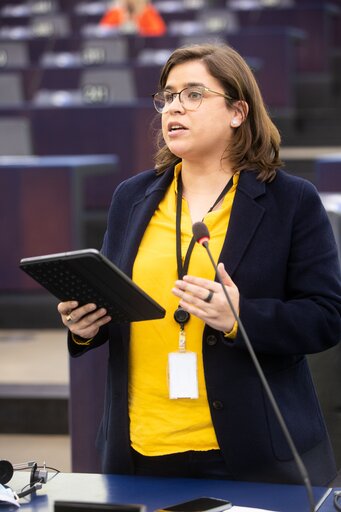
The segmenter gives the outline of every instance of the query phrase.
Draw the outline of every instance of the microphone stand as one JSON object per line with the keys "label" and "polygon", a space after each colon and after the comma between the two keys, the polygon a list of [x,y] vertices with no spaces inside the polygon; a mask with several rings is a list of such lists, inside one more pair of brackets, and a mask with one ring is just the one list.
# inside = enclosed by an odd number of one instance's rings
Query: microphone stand
{"label": "microphone stand", "polygon": [[261,381],[284,435],[287,441],[302,478],[305,487],[307,492],[311,512],[315,512],[315,506],[311,483],[305,466],[296,448],[286,424],[272,392],[256,355],[253,349],[252,345],[243,325],[233,305],[223,280],[211,253],[207,239],[202,240],[204,241],[199,241],[205,248],[217,275],[218,280],[222,287],[223,291],[234,317],[237,322],[243,338]]}

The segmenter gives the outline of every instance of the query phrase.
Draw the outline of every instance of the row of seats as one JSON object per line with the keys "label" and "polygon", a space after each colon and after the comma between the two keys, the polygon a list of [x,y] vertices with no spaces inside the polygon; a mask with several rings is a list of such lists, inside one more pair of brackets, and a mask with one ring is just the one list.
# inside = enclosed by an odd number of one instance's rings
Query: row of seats
{"label": "row of seats", "polygon": [[21,109],[0,109],[0,155],[108,155],[117,154],[120,160],[124,176],[133,174],[144,168],[152,166],[153,140],[153,131],[158,125],[158,117],[152,106],[150,101],[142,101],[129,104],[95,105],[87,107],[80,105],[75,105],[71,107],[57,108],[51,105],[26,107]]}
{"label": "row of seats", "polygon": [[[199,4],[187,9],[185,0],[160,1],[155,3],[168,25],[168,34],[184,36],[189,35],[206,35],[219,34],[223,37],[232,34],[240,33],[250,28],[289,27],[302,31],[301,44],[299,50],[298,71],[315,71],[326,70],[330,59],[330,51],[341,46],[341,14],[336,0],[329,3],[325,3],[282,8],[245,10],[232,10],[224,8],[219,9]],[[70,37],[76,35],[90,37],[88,33],[77,29],[89,25],[88,32],[92,26],[94,35],[103,37],[120,34],[115,29],[109,30],[103,27],[98,27],[99,16],[90,24],[84,21],[82,15],[76,13],[72,16],[65,13],[56,13],[49,15],[42,16],[38,19],[30,17],[12,17],[0,16],[0,40],[11,39],[32,39],[51,36],[58,37]],[[35,26],[39,22],[47,27],[30,32],[24,30],[28,25]],[[148,42],[144,41],[143,47],[148,47]],[[74,23],[80,27],[71,25],[74,18]],[[20,28],[23,29],[20,38]],[[171,1],[172,8],[168,7]]]}
{"label": "row of seats", "polygon": [[[168,33],[173,34],[181,32],[182,35],[191,35],[198,32],[207,34],[220,32],[233,33],[243,30],[248,27],[279,26],[291,26],[305,31],[310,43],[319,40],[326,44],[325,39],[330,39],[331,44],[340,45],[340,11],[339,0],[332,0],[328,2],[314,2],[310,4],[300,3],[290,7],[278,5],[267,9],[261,8],[249,10],[228,7],[228,3],[219,8],[207,0],[157,0],[155,5],[166,21],[168,28]],[[75,7],[73,11],[63,12],[51,7],[51,12],[34,16],[27,14],[9,16],[3,8],[0,12],[0,38],[12,37],[13,39],[43,37],[51,36],[60,37],[75,35],[88,35],[92,28],[95,34],[105,37],[112,30],[98,26],[101,17],[105,11],[105,2],[94,2],[84,5],[91,7],[98,4],[100,8],[87,10]],[[56,4],[49,1],[52,6]]]}
{"label": "row of seats", "polygon": [[151,103],[151,95],[157,89],[160,67],[154,65],[148,66],[132,65],[128,66],[103,67],[95,69],[78,67],[70,67],[66,69],[50,68],[43,70],[36,68],[24,68],[20,70],[4,73],[0,73],[0,105],[5,106],[20,106],[24,102],[31,102],[36,105],[48,105],[58,107],[77,105],[118,103],[133,103],[139,98],[149,98]]}
{"label": "row of seats", "polygon": [[[156,89],[161,65],[173,49],[187,43],[221,40],[227,42],[239,51],[250,63],[254,70],[266,102],[271,109],[291,109],[296,107],[295,96],[295,79],[298,65],[297,60],[297,47],[303,36],[294,29],[287,28],[270,29],[249,29],[239,33],[216,37],[201,35],[188,36],[168,35],[162,38],[140,38],[132,36],[112,39],[86,41],[69,39],[70,46],[80,44],[80,49],[72,51],[44,51],[42,44],[30,45],[29,51],[33,52],[39,45],[42,52],[39,58],[39,63],[34,66],[24,65],[10,66],[8,61],[11,57],[19,63],[26,59],[27,51],[22,47],[14,48],[14,43],[0,43],[0,59],[7,64],[0,70],[0,87],[2,91],[0,97],[1,102],[19,103],[22,99],[31,101],[39,89],[53,89],[55,83],[64,89],[69,87],[67,80],[71,80],[72,88],[83,88],[82,76],[91,76],[91,84],[95,86],[102,85],[103,89],[112,90],[115,79],[110,79],[111,70],[115,70],[117,63],[112,61],[122,59],[122,66],[126,67],[125,75],[135,75],[136,97],[149,97]],[[89,71],[88,61],[94,69],[93,61],[101,61],[102,56],[104,60],[96,65],[97,71]],[[330,76],[327,85],[331,87],[332,83]],[[8,85],[10,80],[13,84],[10,91]],[[115,93],[112,99],[120,99]],[[137,52],[135,56],[129,59],[133,52]],[[128,60],[123,60],[128,53]],[[32,90],[32,83],[37,86]],[[37,84],[36,75],[40,78]],[[105,75],[105,67],[109,72]],[[319,94],[324,97],[329,95]]]}
{"label": "row of seats", "polygon": [[[75,102],[92,99],[99,102],[121,101],[108,77],[111,73],[87,73],[86,67],[109,67],[124,64],[131,71],[133,85],[129,87],[135,97],[148,97],[155,89],[160,68],[172,49],[187,43],[214,40],[226,41],[238,50],[251,64],[254,69],[266,102],[270,109],[291,111],[299,106],[298,99],[305,99],[307,107],[321,102],[327,107],[333,105],[333,95],[340,87],[339,69],[341,57],[340,30],[341,16],[336,3],[248,11],[207,8],[203,10],[193,9],[184,9],[184,3],[176,0],[177,7],[164,9],[163,16],[179,16],[179,20],[168,20],[169,30],[167,36],[154,38],[142,38],[138,36],[108,33],[105,37],[78,36],[30,37],[15,40],[3,37],[0,41],[0,101],[15,103],[33,100],[39,91],[76,89],[79,93],[74,95]],[[91,76],[91,88],[87,87],[87,95],[81,94],[84,84],[83,76]],[[309,81],[308,94],[300,94],[300,83],[306,84],[307,76]],[[168,4],[165,0],[159,2],[160,8]],[[12,82],[11,93],[4,94]],[[53,14],[65,16],[69,19],[69,14],[63,13]],[[184,19],[188,14],[193,20]],[[50,97],[45,93],[39,96]]]}
{"label": "row of seats", "polygon": [[[168,19],[171,30],[165,37],[149,38],[119,34],[109,37],[30,37],[19,40],[0,39],[0,91],[1,125],[0,154],[118,154],[126,176],[152,164],[151,136],[144,128],[155,118],[150,96],[156,89],[160,68],[172,49],[184,43],[221,39],[228,42],[245,56],[254,70],[270,112],[277,120],[286,117],[295,119],[301,106],[335,108],[335,96],[340,98],[341,78],[340,68],[333,74],[331,68],[332,59],[339,48],[340,0],[328,2],[302,2],[265,9],[240,9],[226,1],[226,9],[208,8],[203,11],[197,9],[198,1],[180,0],[158,0],[158,7]],[[36,16],[63,15],[69,19],[77,14],[80,19],[90,19],[102,13],[106,2],[84,2],[59,0],[21,3],[13,0],[0,11],[3,20],[11,18],[9,5],[18,10],[24,5],[32,11],[11,16],[13,23]],[[290,124],[283,138],[286,143],[290,132],[294,141],[296,133]],[[194,17],[193,21],[174,19],[189,12]],[[205,24],[207,32],[204,36],[198,28]],[[307,90],[299,89],[300,81],[307,85]],[[134,140],[139,134],[143,134],[141,140]]]}
{"label": "row of seats", "polygon": [[[194,29],[190,35],[183,35],[190,30],[186,19],[173,26],[173,32],[163,37],[151,38],[120,34],[103,37],[33,37],[18,41],[0,38],[0,108],[7,124],[9,115],[23,118],[19,121],[29,127],[32,152],[38,154],[47,154],[51,151],[71,153],[70,140],[75,149],[94,148],[97,154],[103,151],[106,155],[116,149],[115,143],[106,135],[113,132],[116,120],[126,111],[142,103],[149,120],[152,114],[151,95],[156,90],[161,66],[174,48],[186,43],[223,40],[235,47],[249,62],[255,73],[267,105],[276,121],[284,119],[284,140],[295,140],[296,133],[291,127],[300,120],[299,111],[319,108],[319,118],[323,106],[328,114],[341,101],[341,59],[337,60],[338,31],[332,30],[341,19],[337,8],[339,0],[334,0],[331,4],[319,3],[259,10],[225,9],[208,9],[202,14],[197,10],[194,25],[206,19],[207,26],[219,28],[220,32],[203,34]],[[95,144],[84,136],[84,144],[69,136],[69,127],[82,123],[81,117],[92,122],[101,138]],[[62,2],[50,2],[64,15],[74,14],[79,6],[90,6],[99,2],[73,2],[68,7]],[[164,14],[180,12],[186,0],[176,0],[176,11],[173,0],[159,0],[159,6],[164,5]],[[102,107],[109,107],[115,122],[110,120],[105,133],[100,123]],[[232,14],[236,21],[234,30],[223,25]],[[60,110],[53,115],[53,123],[39,120],[52,113],[54,109]],[[57,128],[56,123],[59,118],[65,120],[64,130]],[[44,144],[36,132],[43,133]],[[126,119],[117,121],[124,126]]]}

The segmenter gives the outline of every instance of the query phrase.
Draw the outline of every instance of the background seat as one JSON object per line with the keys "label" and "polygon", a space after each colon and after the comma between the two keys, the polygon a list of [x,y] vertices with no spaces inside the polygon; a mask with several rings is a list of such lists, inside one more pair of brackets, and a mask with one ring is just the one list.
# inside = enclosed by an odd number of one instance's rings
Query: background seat
{"label": "background seat", "polygon": [[2,71],[0,74],[0,103],[1,107],[6,106],[20,105],[23,101],[23,90],[22,85],[21,74],[17,72],[13,71]]}
{"label": "background seat", "polygon": [[[82,73],[80,82],[80,86],[83,92],[83,96],[86,103],[98,103],[105,102],[109,103],[114,102],[131,102],[136,100],[136,94],[134,78],[132,71],[128,68],[123,68],[121,69],[112,69],[108,70],[102,69],[85,69]],[[102,97],[104,101],[100,101]]]}
{"label": "background seat", "polygon": [[26,42],[20,41],[0,41],[0,68],[16,67],[25,66],[29,64],[29,56],[27,47]]}
{"label": "background seat", "polygon": [[32,145],[30,123],[27,118],[17,116],[15,117],[10,117],[0,116],[0,155],[11,155],[13,156],[32,155]]}

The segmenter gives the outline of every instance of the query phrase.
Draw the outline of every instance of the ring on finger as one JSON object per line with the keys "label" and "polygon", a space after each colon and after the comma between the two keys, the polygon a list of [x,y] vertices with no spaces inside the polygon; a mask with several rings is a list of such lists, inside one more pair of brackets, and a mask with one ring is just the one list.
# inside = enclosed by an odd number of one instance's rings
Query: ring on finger
{"label": "ring on finger", "polygon": [[213,297],[214,293],[212,290],[209,290],[209,292],[206,298],[202,300],[204,300],[204,302],[209,303],[210,303]]}
{"label": "ring on finger", "polygon": [[72,317],[71,313],[66,316],[66,321],[68,322],[72,322]]}

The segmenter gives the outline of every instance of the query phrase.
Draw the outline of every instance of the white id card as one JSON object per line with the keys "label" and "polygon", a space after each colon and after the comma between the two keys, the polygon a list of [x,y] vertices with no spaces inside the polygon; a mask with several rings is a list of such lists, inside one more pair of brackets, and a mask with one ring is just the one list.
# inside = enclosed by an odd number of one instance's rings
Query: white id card
{"label": "white id card", "polygon": [[174,352],[168,354],[168,368],[169,390],[169,398],[171,399],[186,398],[197,399],[199,395],[198,392],[197,364],[197,354],[194,352]]}

